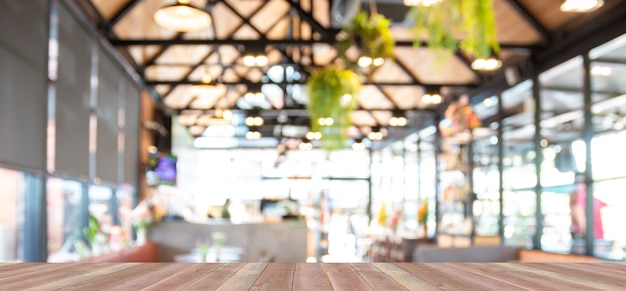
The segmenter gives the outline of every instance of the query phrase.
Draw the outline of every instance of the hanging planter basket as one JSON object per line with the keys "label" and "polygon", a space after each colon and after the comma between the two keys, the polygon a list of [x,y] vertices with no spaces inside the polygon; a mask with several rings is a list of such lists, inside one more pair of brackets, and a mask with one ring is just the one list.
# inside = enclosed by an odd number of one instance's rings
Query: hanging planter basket
{"label": "hanging planter basket", "polygon": [[361,81],[358,75],[353,71],[335,67],[330,67],[314,72],[309,78],[307,82],[309,102],[307,108],[310,119],[311,131],[322,133],[321,144],[321,148],[328,150],[334,150],[347,147],[349,139],[348,133],[348,129],[351,125],[350,115],[356,107],[356,97],[361,87]]}
{"label": "hanging planter basket", "polygon": [[492,0],[442,0],[432,5],[417,5],[412,7],[406,15],[407,19],[411,21],[416,38],[415,46],[420,46],[422,39],[426,40],[429,48],[440,54],[449,56],[458,49],[462,50],[473,58],[487,58],[499,53],[500,47],[496,37],[496,28]]}

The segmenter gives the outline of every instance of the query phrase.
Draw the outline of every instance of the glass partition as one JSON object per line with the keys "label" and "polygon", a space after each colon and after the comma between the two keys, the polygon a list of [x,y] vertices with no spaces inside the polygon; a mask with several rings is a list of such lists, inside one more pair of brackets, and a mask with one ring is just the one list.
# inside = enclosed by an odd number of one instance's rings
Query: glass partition
{"label": "glass partition", "polygon": [[48,262],[55,262],[77,261],[86,254],[80,254],[81,246],[85,244],[83,232],[84,223],[81,222],[85,216],[83,204],[83,186],[80,182],[53,177],[48,179],[47,186],[47,204],[48,246]]}
{"label": "glass partition", "polygon": [[502,93],[502,99],[503,117],[501,123],[503,130],[503,178],[503,188],[504,244],[513,246],[532,247],[533,238],[535,234],[536,224],[536,194],[534,188],[537,184],[536,169],[534,162],[536,157],[534,146],[535,127],[534,122],[535,103],[532,93],[532,81],[528,80],[521,83]]}
{"label": "glass partition", "polygon": [[23,218],[23,214],[20,210],[22,206],[21,178],[19,172],[7,169],[0,168],[0,194],[0,199],[3,203],[0,203],[0,262],[14,262],[23,260],[21,252],[19,250],[21,246],[19,229],[22,229]]}

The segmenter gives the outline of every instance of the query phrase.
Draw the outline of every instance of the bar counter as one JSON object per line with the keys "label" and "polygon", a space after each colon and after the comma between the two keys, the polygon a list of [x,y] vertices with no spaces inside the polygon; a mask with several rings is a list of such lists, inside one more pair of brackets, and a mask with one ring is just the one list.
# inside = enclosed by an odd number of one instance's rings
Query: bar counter
{"label": "bar counter", "polygon": [[609,262],[605,263],[314,263],[207,263],[203,264],[177,263],[32,263],[0,264],[0,290],[55,290],[64,288],[79,290],[138,290],[142,289],[161,290],[555,290],[626,290],[626,263]]}

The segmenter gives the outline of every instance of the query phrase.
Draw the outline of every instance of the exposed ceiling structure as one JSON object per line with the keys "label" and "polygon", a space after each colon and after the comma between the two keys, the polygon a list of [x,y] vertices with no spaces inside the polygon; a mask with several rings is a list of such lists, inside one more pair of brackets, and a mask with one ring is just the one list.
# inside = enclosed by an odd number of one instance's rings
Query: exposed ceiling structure
{"label": "exposed ceiling structure", "polygon": [[[259,127],[263,136],[279,141],[285,138],[300,138],[306,133],[309,122],[305,105],[307,99],[303,85],[313,70],[330,65],[337,59],[337,52],[333,45],[340,28],[333,24],[336,15],[332,4],[351,1],[309,0],[192,0],[191,4],[209,12],[213,22],[208,29],[191,32],[179,32],[159,27],[153,19],[158,8],[177,2],[164,0],[75,0],[96,24],[105,38],[115,47],[154,93],[156,99],[178,116],[178,121],[189,128],[192,135],[232,135],[245,139],[246,128],[243,122],[246,115],[256,111],[265,119],[264,125]],[[389,138],[403,136],[432,123],[445,104],[465,92],[477,92],[498,82],[503,83],[505,68],[512,68],[522,77],[531,74],[528,60],[542,61],[558,54],[565,40],[572,41],[574,35],[599,20],[620,17],[617,11],[626,10],[624,0],[605,0],[604,6],[591,13],[561,12],[561,0],[493,0],[498,40],[502,48],[499,56],[504,65],[496,72],[480,73],[470,68],[471,58],[459,50],[443,66],[436,66],[432,52],[422,44],[415,45],[415,37],[403,17],[409,8],[399,0],[376,1],[376,11],[393,20],[392,31],[395,38],[394,61],[387,61],[366,79],[358,99],[358,108],[352,115],[353,128],[350,135],[355,138],[365,136],[375,126],[388,127],[393,109],[402,109],[409,118],[409,126],[402,128],[387,128]],[[253,67],[246,66],[241,58],[253,48],[261,48],[268,57],[268,65]],[[427,89],[438,88],[445,98],[442,105],[425,104],[421,97]],[[264,94],[258,99],[244,97],[249,91],[260,91]],[[370,9],[370,1],[362,1],[360,9]],[[224,111],[232,113],[231,121],[224,121]],[[207,85],[203,80],[208,74],[212,81]],[[247,143],[252,147],[265,145],[261,143]]]}

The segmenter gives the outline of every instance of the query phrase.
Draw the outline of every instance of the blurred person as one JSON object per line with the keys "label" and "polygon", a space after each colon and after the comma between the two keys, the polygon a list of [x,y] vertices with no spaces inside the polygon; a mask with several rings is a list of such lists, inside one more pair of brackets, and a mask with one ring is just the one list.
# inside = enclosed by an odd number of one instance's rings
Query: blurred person
{"label": "blurred person", "polygon": [[[586,192],[585,175],[579,172],[576,176],[575,188],[570,194],[571,234],[573,239],[582,239],[586,234],[587,223],[585,214],[586,210]],[[604,235],[603,224],[602,220],[601,209],[607,205],[606,203],[594,197],[593,199],[594,235],[594,239],[603,239]]]}

